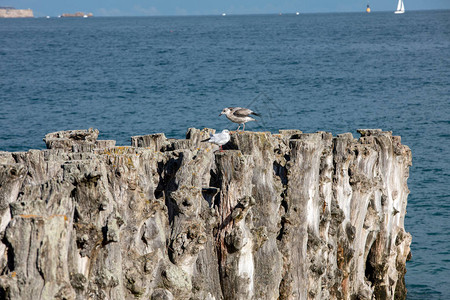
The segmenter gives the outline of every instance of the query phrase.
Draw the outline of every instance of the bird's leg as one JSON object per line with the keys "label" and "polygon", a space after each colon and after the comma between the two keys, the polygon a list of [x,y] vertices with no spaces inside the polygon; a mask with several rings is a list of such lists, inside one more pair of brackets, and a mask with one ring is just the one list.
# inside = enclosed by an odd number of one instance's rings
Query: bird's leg
{"label": "bird's leg", "polygon": [[239,130],[241,124],[240,123],[236,131],[240,131]]}
{"label": "bird's leg", "polygon": [[245,123],[243,123],[243,131],[245,131]]}
{"label": "bird's leg", "polygon": [[218,146],[220,147],[220,152],[223,152],[222,145]]}

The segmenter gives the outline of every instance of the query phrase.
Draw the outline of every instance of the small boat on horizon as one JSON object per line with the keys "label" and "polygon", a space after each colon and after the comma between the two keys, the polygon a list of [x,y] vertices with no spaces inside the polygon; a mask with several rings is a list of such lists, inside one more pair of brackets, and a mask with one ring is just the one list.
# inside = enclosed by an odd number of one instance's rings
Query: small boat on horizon
{"label": "small boat on horizon", "polygon": [[369,13],[371,12],[371,7],[370,9],[369,2],[367,5],[366,12]]}
{"label": "small boat on horizon", "polygon": [[393,13],[398,14],[403,14],[405,11],[403,0],[400,0],[398,1],[397,10]]}

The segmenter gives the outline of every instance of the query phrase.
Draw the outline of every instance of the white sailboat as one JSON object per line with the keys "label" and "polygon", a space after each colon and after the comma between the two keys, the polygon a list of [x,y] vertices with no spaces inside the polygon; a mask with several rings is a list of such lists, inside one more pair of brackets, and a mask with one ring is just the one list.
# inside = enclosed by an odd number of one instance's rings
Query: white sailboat
{"label": "white sailboat", "polygon": [[403,0],[400,0],[398,1],[397,10],[393,13],[398,14],[403,14],[405,11]]}

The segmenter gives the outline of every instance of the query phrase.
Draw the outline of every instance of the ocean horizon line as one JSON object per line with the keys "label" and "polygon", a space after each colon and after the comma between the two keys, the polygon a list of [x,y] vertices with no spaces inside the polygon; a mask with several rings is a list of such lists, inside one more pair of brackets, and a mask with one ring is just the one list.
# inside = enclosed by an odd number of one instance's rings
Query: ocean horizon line
{"label": "ocean horizon line", "polygon": [[[143,15],[94,15],[88,18],[132,18],[137,17],[141,18],[150,17],[162,17],[160,18],[167,17],[223,17],[246,16],[287,16],[314,15],[321,14],[319,15],[330,14],[360,14],[358,13],[366,14],[393,13],[395,10],[395,8],[391,10],[378,10],[372,11],[368,13],[363,9],[360,11],[340,11],[318,12],[305,11],[305,12],[300,11],[292,12],[279,12],[257,13],[230,13],[225,11],[220,13],[214,14],[165,14]],[[35,16],[31,18],[26,19],[48,18],[46,17],[57,18],[62,18],[77,19],[82,17],[61,17],[61,15],[49,15],[35,12]],[[442,12],[449,11],[450,9],[421,9],[417,10],[413,9],[409,9],[405,12],[409,13],[412,12]]]}

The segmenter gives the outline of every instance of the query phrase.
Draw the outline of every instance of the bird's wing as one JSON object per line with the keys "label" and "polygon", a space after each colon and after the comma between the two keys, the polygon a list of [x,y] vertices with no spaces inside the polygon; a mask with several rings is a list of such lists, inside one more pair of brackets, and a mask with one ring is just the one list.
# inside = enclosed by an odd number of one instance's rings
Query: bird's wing
{"label": "bird's wing", "polygon": [[235,110],[234,109],[233,115],[237,116],[238,117],[245,117],[253,113],[253,111],[249,109],[245,108],[239,108]]}
{"label": "bird's wing", "polygon": [[213,134],[208,134],[210,135],[209,138],[207,138],[203,140],[200,141],[202,142],[211,142],[212,140],[210,139],[213,139]]}
{"label": "bird's wing", "polygon": [[211,136],[209,140],[209,142],[215,143],[216,141],[217,143],[218,138],[218,134],[215,134]]}

